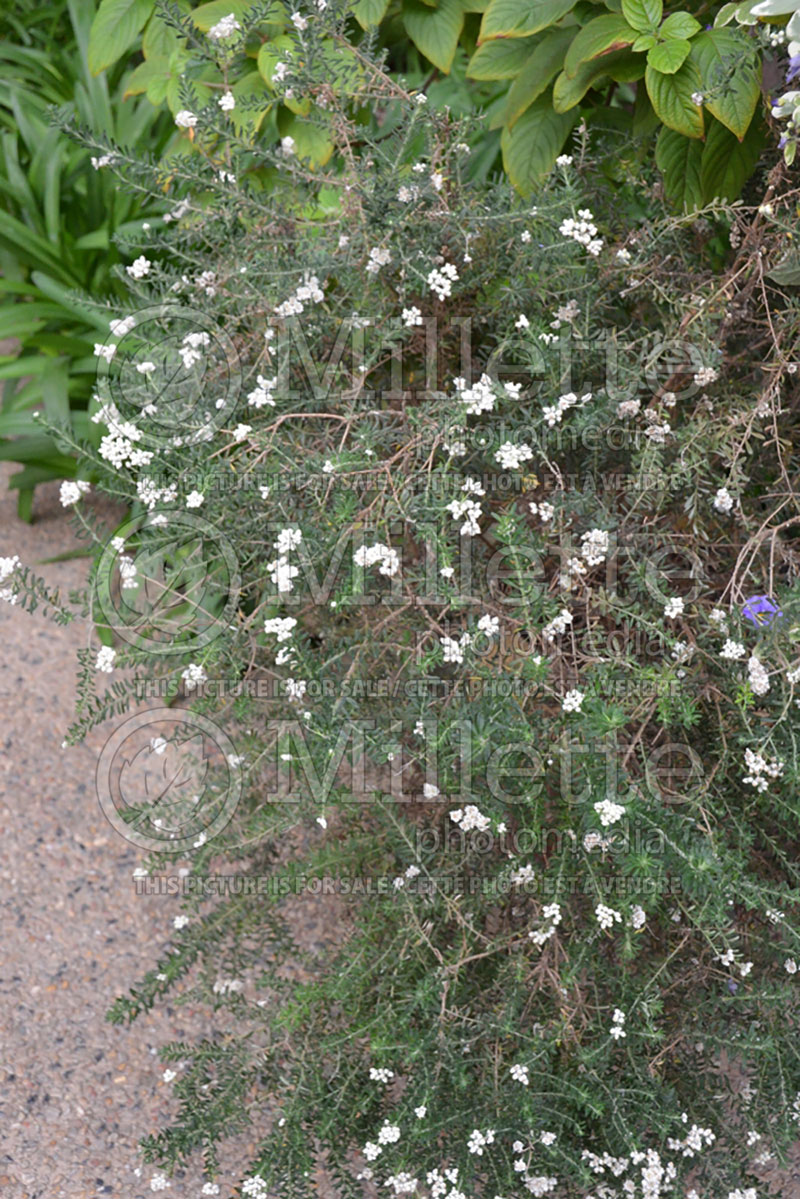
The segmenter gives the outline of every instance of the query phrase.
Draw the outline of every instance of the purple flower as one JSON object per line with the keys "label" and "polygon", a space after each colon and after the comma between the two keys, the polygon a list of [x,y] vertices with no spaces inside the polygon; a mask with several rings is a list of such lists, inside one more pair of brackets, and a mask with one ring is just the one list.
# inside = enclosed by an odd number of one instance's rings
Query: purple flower
{"label": "purple flower", "polygon": [[779,149],[783,149],[788,141],[788,135],[784,134],[779,138]]}
{"label": "purple flower", "polygon": [[761,595],[752,597],[746,600],[741,612],[745,618],[758,627],[766,627],[772,624],[775,619],[783,615],[782,611],[775,601],[768,596]]}
{"label": "purple flower", "polygon": [[789,68],[786,75],[786,82],[789,83],[800,73],[800,55],[795,55],[790,58],[789,63]]}

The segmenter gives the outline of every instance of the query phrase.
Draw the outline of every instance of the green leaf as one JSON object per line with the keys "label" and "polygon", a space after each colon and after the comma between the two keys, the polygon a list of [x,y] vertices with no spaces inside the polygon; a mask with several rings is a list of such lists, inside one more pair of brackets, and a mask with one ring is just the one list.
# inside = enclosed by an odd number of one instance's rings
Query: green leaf
{"label": "green leaf", "polygon": [[704,129],[703,110],[691,98],[694,93],[701,92],[699,73],[690,57],[676,73],[667,75],[660,73],[648,65],[645,75],[646,88],[655,112],[664,125],[691,138],[702,138]]}
{"label": "green leaf", "polygon": [[629,24],[635,29],[643,32],[654,31],[660,24],[663,12],[663,5],[662,0],[622,0],[622,14]]}
{"label": "green leaf", "polygon": [[91,25],[88,49],[88,65],[92,75],[97,75],[115,62],[132,46],[154,9],[156,0],[102,0]]}
{"label": "green leaf", "polygon": [[682,66],[689,54],[691,46],[689,41],[680,39],[671,39],[656,45],[649,50],[646,60],[651,68],[664,74],[673,74]]}
{"label": "green leaf", "polygon": [[665,126],[659,134],[656,145],[656,164],[662,173],[665,191],[669,200],[677,209],[692,211],[702,206],[703,194],[700,182],[700,169],[704,146],[699,140],[687,137]]}
{"label": "green leaf", "polygon": [[556,112],[566,112],[578,104],[588,90],[600,80],[610,76],[618,81],[632,81],[641,77],[644,73],[644,60],[628,51],[624,50],[604,55],[599,59],[584,64],[573,78],[562,72],[556,79],[553,91],[553,104]]}
{"label": "green leaf", "polygon": [[211,0],[211,2],[200,5],[191,12],[192,21],[201,32],[206,32],[226,16],[231,15],[235,16],[240,23],[252,11],[254,6],[251,0]]}
{"label": "green leaf", "polygon": [[352,11],[362,28],[367,28],[378,24],[384,19],[389,0],[358,0]]}
{"label": "green leaf", "polygon": [[512,130],[504,130],[501,139],[504,167],[512,183],[525,196],[549,174],[577,118],[575,113],[562,114],[554,111],[551,95],[544,95],[535,101],[517,122]]}
{"label": "green leaf", "polygon": [[539,42],[533,39],[511,38],[498,38],[485,42],[479,46],[469,62],[466,73],[469,78],[480,80],[497,80],[515,78],[519,73]]}
{"label": "green leaf", "polygon": [[536,47],[509,90],[504,120],[509,130],[535,99],[547,88],[554,77],[561,69],[566,51],[573,37],[573,29],[553,30]]}
{"label": "green leaf", "polygon": [[661,37],[666,38],[691,39],[701,28],[700,23],[689,13],[685,11],[679,11],[668,16],[661,26],[659,33]]}
{"label": "green leaf", "polygon": [[716,197],[733,200],[738,197],[745,183],[754,170],[765,144],[763,124],[759,119],[752,123],[744,138],[740,140],[717,120],[710,120],[702,160],[700,176],[704,200],[707,204]]}
{"label": "green leaf", "polygon": [[556,23],[574,6],[575,0],[492,0],[482,20],[479,39],[481,43],[488,39],[497,37],[516,38],[528,36]]}
{"label": "green leaf", "polygon": [[264,42],[260,47],[257,58],[257,67],[261,76],[271,89],[275,91],[272,81],[275,69],[279,62],[286,58],[286,52],[293,49],[293,39],[288,35],[282,34],[273,39]]}
{"label": "green leaf", "polygon": [[701,81],[700,89],[705,97],[705,105],[714,117],[724,125],[741,140],[749,127],[759,99],[761,86],[761,62],[753,59],[747,36],[733,29],[722,28],[700,33],[692,42],[691,57],[699,72]]}
{"label": "green leaf", "polygon": [[637,38],[631,47],[634,52],[638,53],[645,52],[657,44],[657,40],[655,36],[651,34],[646,34]]}
{"label": "green leaf", "polygon": [[464,12],[459,0],[441,0],[436,9],[431,9],[418,0],[403,0],[403,16],[406,32],[423,55],[436,67],[445,73],[450,71],[464,21]]}
{"label": "green leaf", "polygon": [[302,119],[293,115],[288,121],[281,125],[282,136],[291,135],[295,140],[295,153],[299,160],[309,160],[312,167],[323,166],[330,158],[334,149],[333,144],[324,128],[320,123]]}
{"label": "green leaf", "polygon": [[595,18],[583,27],[573,40],[567,53],[564,66],[567,75],[574,77],[583,63],[633,44],[637,37],[637,31],[632,28],[623,17],[615,14],[608,14]]}
{"label": "green leaf", "polygon": [[165,99],[167,87],[171,76],[169,58],[153,56],[143,62],[128,76],[124,93],[125,97],[147,93],[148,99],[155,105],[159,104]]}

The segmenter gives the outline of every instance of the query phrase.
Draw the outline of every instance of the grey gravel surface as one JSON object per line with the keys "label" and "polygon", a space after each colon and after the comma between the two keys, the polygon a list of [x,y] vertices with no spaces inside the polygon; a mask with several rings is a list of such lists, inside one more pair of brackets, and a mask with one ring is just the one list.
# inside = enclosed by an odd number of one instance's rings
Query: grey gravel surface
{"label": "grey gravel surface", "polygon": [[[60,745],[72,715],[77,648],[87,644],[87,625],[57,626],[38,614],[0,603],[0,864],[2,923],[0,972],[0,1195],[5,1199],[90,1199],[107,1194],[132,1199],[153,1195],[149,1182],[157,1170],[145,1166],[138,1178],[138,1138],[157,1128],[176,1106],[156,1051],[167,1040],[207,1031],[208,1014],[188,1007],[160,1009],[125,1029],[106,1023],[105,1012],[113,998],[135,984],[170,938],[173,917],[179,910],[177,897],[136,895],[131,875],[142,854],[116,834],[101,812],[94,790],[95,759],[111,727],[96,729],[82,745],[64,751]],[[7,467],[0,478],[0,556],[16,554],[28,565],[78,545],[54,484],[37,490],[33,525],[18,522],[14,495],[6,491]],[[38,567],[38,572],[64,591],[83,585],[87,568],[85,558]],[[173,1199],[200,1195],[202,1177],[175,1178],[164,1194]]]}

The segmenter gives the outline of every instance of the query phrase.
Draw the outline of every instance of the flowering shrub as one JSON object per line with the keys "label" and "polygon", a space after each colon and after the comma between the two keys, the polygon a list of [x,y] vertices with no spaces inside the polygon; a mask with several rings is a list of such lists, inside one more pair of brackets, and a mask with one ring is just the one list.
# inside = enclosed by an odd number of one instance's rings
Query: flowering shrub
{"label": "flowering shrub", "polygon": [[[349,90],[326,92],[325,154],[310,154],[288,129],[272,145],[221,137],[213,106],[181,112],[198,152],[171,167],[172,218],[130,254],[128,309],[108,309],[91,414],[101,439],[78,446],[79,474],[61,493],[96,552],[89,596],[98,642],[81,654],[77,713],[66,746],[109,717],[143,720],[146,787],[119,784],[109,818],[148,854],[136,885],[181,891],[184,906],[154,967],[109,1013],[122,1023],[176,992],[211,1005],[219,1038],[163,1047],[176,1097],[175,1122],[142,1142],[158,1191],[176,1166],[201,1153],[213,1194],[224,1141],[252,1123],[258,1148],[231,1181],[241,1196],[311,1196],[323,1166],[341,1195],[620,1197],[756,1197],[753,1180],[781,1159],[800,1121],[800,1073],[794,1024],[798,1001],[796,661],[795,300],[775,295],[764,273],[781,242],[761,210],[712,208],[704,225],[668,217],[644,180],[629,185],[648,219],[634,228],[594,167],[588,134],[579,165],[562,159],[530,203],[470,174],[471,123],[427,109],[362,48]],[[340,926],[332,948],[299,976],[295,896],[313,894]],[[4,598],[69,620],[79,613],[14,558],[0,560]],[[130,512],[110,534],[92,517],[81,476],[91,475]],[[165,185],[161,170],[107,146],[108,169],[142,189]],[[326,11],[313,16],[320,40],[342,44],[344,20]],[[794,218],[772,182],[774,228]],[[724,1068],[733,1059],[750,1072],[736,1091]],[[198,754],[199,730],[216,736],[217,752]],[[185,721],[183,736],[160,732],[170,714]]]}

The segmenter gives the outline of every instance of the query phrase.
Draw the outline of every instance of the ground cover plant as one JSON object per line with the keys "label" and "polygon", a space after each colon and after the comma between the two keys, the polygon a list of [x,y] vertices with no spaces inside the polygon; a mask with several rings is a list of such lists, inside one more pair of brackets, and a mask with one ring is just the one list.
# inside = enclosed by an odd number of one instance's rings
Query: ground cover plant
{"label": "ground cover plant", "polygon": [[[94,304],[109,333],[95,345],[97,372],[88,414],[95,438],[64,437],[78,465],[61,492],[95,558],[86,596],[59,597],[24,562],[2,559],[4,599],[69,620],[89,614],[94,632],[79,662],[76,715],[64,751],[107,718],[116,722],[98,767],[99,795],[115,828],[145,851],[136,884],[182,895],[172,938],[134,989],[114,1001],[109,1018],[123,1024],[163,1001],[204,1001],[215,1011],[215,1037],[161,1050],[175,1094],[175,1121],[142,1141],[154,1192],[198,1155],[209,1178],[203,1193],[290,1197],[317,1194],[321,1168],[339,1196],[493,1197],[755,1199],[796,1138],[800,1113],[798,1046],[798,702],[797,301],[790,278],[798,198],[775,133],[741,203],[709,202],[700,213],[675,213],[653,157],[616,159],[603,130],[581,121],[531,196],[479,168],[482,114],[445,111],[398,76],[379,38],[352,41],[352,14],[325,5],[288,15],[292,92],[315,103],[292,117],[215,83],[273,14],[215,5],[193,53],[210,94],[182,91],[175,121],[188,150],[164,165],[82,132],[109,177],[165,202],[166,212],[114,270],[128,301]],[[327,906],[335,935],[324,959],[298,944],[293,905],[298,896]],[[110,533],[85,502],[92,485],[124,502],[127,514]],[[254,1157],[223,1170],[224,1147],[245,1128],[258,1144]]]}

